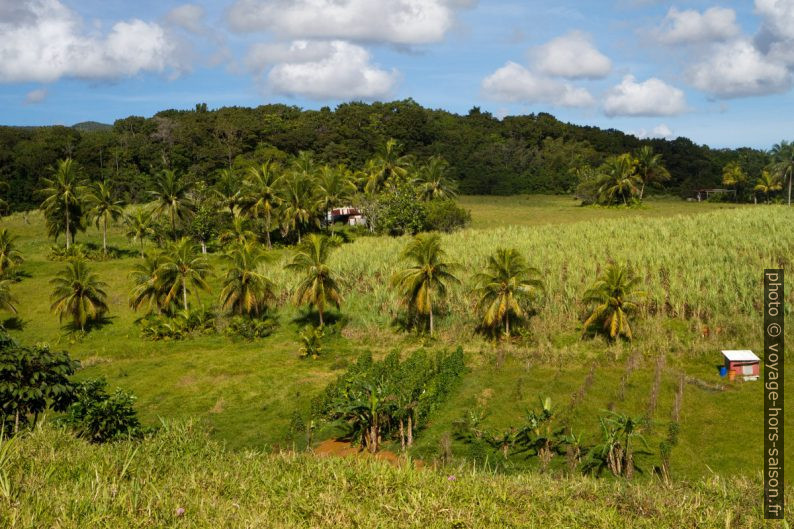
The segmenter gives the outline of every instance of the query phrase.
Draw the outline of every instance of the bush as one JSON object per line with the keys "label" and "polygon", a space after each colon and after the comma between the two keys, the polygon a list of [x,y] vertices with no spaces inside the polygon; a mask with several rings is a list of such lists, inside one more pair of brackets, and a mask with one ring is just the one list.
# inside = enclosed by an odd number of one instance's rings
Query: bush
{"label": "bush", "polygon": [[395,190],[386,192],[378,196],[374,205],[368,212],[370,220],[373,224],[373,228],[377,233],[393,235],[415,234],[425,230],[427,213],[425,206],[410,188],[405,186]]}
{"label": "bush", "polygon": [[426,214],[426,229],[446,232],[450,232],[464,227],[471,222],[471,212],[459,206],[454,200],[447,199],[445,200],[434,200],[425,204]]}
{"label": "bush", "polygon": [[119,388],[112,394],[108,394],[106,381],[102,379],[94,379],[83,382],[76,388],[75,393],[76,400],[69,406],[64,417],[60,418],[57,422],[73,429],[77,436],[98,443],[130,438],[138,438],[142,436],[143,431],[134,408],[135,396]]}
{"label": "bush", "polygon": [[271,318],[260,319],[248,318],[241,316],[236,316],[229,320],[227,327],[223,330],[228,337],[237,337],[249,340],[253,340],[257,338],[264,338],[271,335],[277,325],[276,321]]}
{"label": "bush", "polygon": [[179,340],[187,338],[195,334],[207,335],[215,332],[216,314],[202,306],[201,308],[187,311],[180,311],[174,315],[161,314],[159,315],[151,314],[139,320],[142,324],[141,333],[143,337],[152,340]]}

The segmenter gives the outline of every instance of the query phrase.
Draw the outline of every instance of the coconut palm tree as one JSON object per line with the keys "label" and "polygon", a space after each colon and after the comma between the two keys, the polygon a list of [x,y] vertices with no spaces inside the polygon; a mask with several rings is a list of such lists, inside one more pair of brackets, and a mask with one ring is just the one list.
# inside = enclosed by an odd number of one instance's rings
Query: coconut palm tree
{"label": "coconut palm tree", "polygon": [[173,239],[176,241],[177,235],[176,226],[177,220],[183,221],[187,219],[191,216],[193,206],[191,196],[192,186],[186,181],[177,176],[175,172],[171,170],[163,170],[160,177],[155,183],[155,189],[149,192],[156,202],[154,210],[154,214],[159,215],[167,215],[170,221]]}
{"label": "coconut palm tree", "polygon": [[402,146],[398,141],[392,138],[387,141],[378,151],[375,155],[369,167],[371,171],[365,188],[367,192],[372,194],[376,193],[385,185],[394,185],[398,179],[405,178],[412,163],[412,158],[407,155],[401,155]]}
{"label": "coconut palm tree", "polygon": [[49,283],[53,286],[51,310],[58,314],[60,322],[67,317],[71,319],[74,327],[84,331],[87,324],[100,318],[107,312],[108,308],[107,304],[106,283],[99,280],[98,276],[91,271],[84,260],[76,259],[68,262],[64,270],[57,274]]}
{"label": "coconut palm tree", "polygon": [[636,163],[633,157],[629,153],[608,158],[599,169],[601,184],[599,188],[599,194],[603,200],[610,204],[614,203],[618,198],[622,199],[624,205],[628,205],[628,199],[632,197],[638,193],[636,167]]}
{"label": "coconut palm tree", "polygon": [[297,305],[308,304],[318,310],[320,327],[324,325],[324,314],[326,307],[330,304],[339,307],[342,300],[339,286],[335,274],[328,264],[330,254],[335,245],[332,239],[325,235],[313,233],[308,235],[304,240],[286,268],[303,274],[296,288],[293,299]]}
{"label": "coconut palm tree", "polygon": [[791,206],[791,202],[792,180],[794,180],[794,142],[782,141],[772,147],[771,154],[774,160],[773,169],[788,186],[788,206]]}
{"label": "coconut palm tree", "polygon": [[220,204],[227,208],[232,216],[236,218],[237,207],[240,203],[242,199],[242,184],[241,180],[235,172],[231,169],[222,169],[219,173],[218,178],[213,189],[215,196]]}
{"label": "coconut palm tree", "polygon": [[6,277],[14,267],[20,265],[24,260],[22,254],[17,250],[15,242],[18,237],[11,235],[7,228],[0,228],[0,278]]}
{"label": "coconut palm tree", "polygon": [[212,270],[210,263],[202,253],[199,246],[185,236],[171,245],[162,255],[162,261],[157,273],[167,291],[162,303],[167,306],[181,294],[183,308],[187,313],[189,309],[188,302],[188,295],[191,290],[197,292],[200,290],[209,291],[210,287],[206,281]]}
{"label": "coconut palm tree", "polygon": [[318,207],[315,191],[312,181],[301,172],[291,172],[286,180],[283,190],[282,222],[286,231],[297,231],[298,243],[301,243],[301,227],[316,219],[316,214]]}
{"label": "coconut palm tree", "polygon": [[440,238],[437,234],[419,234],[412,239],[402,252],[402,258],[411,261],[412,265],[395,273],[392,278],[392,286],[396,288],[403,299],[403,303],[418,314],[428,317],[430,336],[434,331],[434,305],[437,298],[445,297],[448,283],[459,281],[452,271],[458,266],[452,262],[444,261],[445,253],[441,247]]}
{"label": "coconut palm tree", "polygon": [[219,242],[222,244],[234,243],[241,244],[256,242],[257,238],[256,234],[252,231],[248,229],[247,223],[247,219],[241,216],[238,216],[234,218],[230,227],[219,235]]}
{"label": "coconut palm tree", "polygon": [[253,243],[236,244],[223,258],[229,265],[220,295],[220,302],[224,310],[229,310],[234,314],[250,316],[259,316],[266,310],[268,301],[274,299],[274,283],[259,271],[267,259],[267,256],[261,248]]}
{"label": "coconut palm tree", "polygon": [[166,285],[174,283],[167,278],[161,276],[163,260],[161,254],[157,252],[143,256],[142,261],[134,263],[130,276],[134,285],[130,293],[129,304],[132,309],[137,311],[145,306],[147,314],[155,311],[159,314],[164,308],[164,301],[167,294]]}
{"label": "coconut palm tree", "polygon": [[524,319],[527,315],[525,303],[535,292],[543,289],[543,284],[538,270],[529,266],[523,256],[515,249],[499,249],[488,259],[485,271],[473,276],[477,285],[476,289],[480,297],[478,307],[482,315],[482,322],[484,326],[493,329],[499,327],[503,327],[505,336],[510,337],[510,319],[519,320]]}
{"label": "coconut palm tree", "polygon": [[671,176],[663,164],[661,154],[655,154],[652,147],[648,145],[645,145],[637,151],[636,158],[637,166],[636,170],[638,178],[641,184],[639,192],[639,200],[642,201],[646,185],[655,182],[663,182],[669,180]]}
{"label": "coconut palm tree", "polygon": [[110,182],[106,180],[102,182],[98,182],[92,187],[87,196],[87,202],[90,208],[89,214],[94,221],[97,228],[101,227],[103,235],[103,254],[107,255],[107,230],[109,221],[114,221],[123,215],[123,201],[117,200],[114,196],[113,188]]}
{"label": "coconut palm tree", "polygon": [[271,240],[272,222],[275,212],[283,201],[279,189],[282,181],[282,177],[277,164],[269,161],[258,167],[252,166],[248,168],[244,185],[243,196],[241,200],[244,211],[253,218],[264,218],[267,244],[268,249],[272,248]]}
{"label": "coconut palm tree", "polygon": [[634,298],[645,296],[644,292],[637,289],[641,279],[632,273],[631,269],[625,265],[612,263],[583,296],[583,303],[594,307],[590,315],[584,323],[583,334],[591,332],[594,328],[604,332],[611,340],[623,335],[626,339],[632,339],[632,331],[629,321],[629,315],[637,311],[640,303]]}
{"label": "coconut palm tree", "polygon": [[44,187],[40,192],[45,198],[42,205],[50,225],[50,233],[56,236],[63,229],[66,235],[66,246],[68,250],[72,242],[76,224],[80,226],[82,214],[82,206],[86,191],[85,183],[72,159],[68,158],[58,161],[52,177],[43,179]]}
{"label": "coconut palm tree", "polygon": [[17,300],[10,291],[11,284],[14,282],[11,280],[0,280],[0,310],[6,310],[13,313],[17,312],[16,308],[14,304]]}
{"label": "coconut palm tree", "polygon": [[746,173],[739,163],[735,161],[733,162],[729,162],[723,169],[723,173],[722,184],[734,188],[735,199],[738,201],[740,197],[740,193],[746,183],[748,178]]}
{"label": "coconut palm tree", "polygon": [[124,221],[126,228],[125,236],[130,240],[139,242],[140,248],[140,255],[144,258],[144,240],[154,234],[154,230],[152,227],[152,213],[143,208],[138,208],[131,214],[125,216]]}
{"label": "coconut palm tree", "polygon": [[754,191],[762,192],[765,196],[765,202],[769,203],[770,194],[774,192],[782,190],[783,186],[780,176],[767,170],[763,170],[754,187]]}
{"label": "coconut palm tree", "polygon": [[427,163],[420,168],[416,176],[416,183],[418,187],[418,191],[422,199],[428,201],[434,199],[443,199],[454,198],[457,194],[456,186],[447,176],[449,164],[442,156],[434,156],[429,159]]}

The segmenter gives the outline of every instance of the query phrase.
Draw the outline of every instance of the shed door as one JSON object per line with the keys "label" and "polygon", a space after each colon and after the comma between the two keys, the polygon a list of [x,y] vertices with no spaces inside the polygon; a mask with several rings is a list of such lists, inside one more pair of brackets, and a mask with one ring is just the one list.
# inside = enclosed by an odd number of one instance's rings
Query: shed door
{"label": "shed door", "polygon": [[744,365],[742,368],[742,374],[745,375],[752,375],[754,374],[754,370],[753,365]]}

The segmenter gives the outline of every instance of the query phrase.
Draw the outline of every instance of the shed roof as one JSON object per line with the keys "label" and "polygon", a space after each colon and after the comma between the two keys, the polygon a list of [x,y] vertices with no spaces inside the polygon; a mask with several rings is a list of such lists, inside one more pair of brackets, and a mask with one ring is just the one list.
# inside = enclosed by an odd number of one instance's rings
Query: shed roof
{"label": "shed roof", "polygon": [[760,362],[760,358],[751,351],[749,350],[723,350],[722,353],[728,361],[737,362]]}

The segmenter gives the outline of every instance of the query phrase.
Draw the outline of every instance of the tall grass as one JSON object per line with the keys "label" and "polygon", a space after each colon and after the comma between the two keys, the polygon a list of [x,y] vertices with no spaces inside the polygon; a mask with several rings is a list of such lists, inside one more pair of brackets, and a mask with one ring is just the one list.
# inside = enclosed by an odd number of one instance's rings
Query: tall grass
{"label": "tall grass", "polygon": [[193,424],[167,424],[158,436],[142,443],[126,442],[95,446],[46,426],[19,440],[4,466],[14,484],[11,498],[0,498],[0,526],[11,528],[133,528],[166,527],[203,528],[391,527],[466,528],[503,527],[560,527],[617,528],[716,527],[745,528],[762,526],[762,487],[757,478],[724,479],[715,477],[690,483],[663,484],[654,479],[629,482],[580,477],[563,478],[539,475],[499,476],[470,467],[414,469],[410,464],[395,466],[381,460],[321,458],[308,454],[283,453],[270,455],[259,451],[229,452],[194,429]]}

